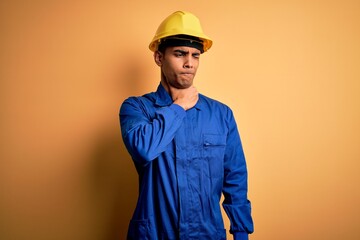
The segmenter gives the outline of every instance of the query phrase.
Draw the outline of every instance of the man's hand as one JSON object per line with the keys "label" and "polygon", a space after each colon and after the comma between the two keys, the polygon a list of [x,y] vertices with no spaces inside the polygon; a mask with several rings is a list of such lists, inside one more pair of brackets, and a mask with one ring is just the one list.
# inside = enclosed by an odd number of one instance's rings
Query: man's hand
{"label": "man's hand", "polygon": [[197,102],[199,97],[198,94],[199,94],[196,88],[193,86],[190,87],[185,89],[179,89],[169,86],[169,90],[172,98],[174,102],[172,103],[180,105],[182,107],[186,110],[190,109],[190,108],[194,107]]}

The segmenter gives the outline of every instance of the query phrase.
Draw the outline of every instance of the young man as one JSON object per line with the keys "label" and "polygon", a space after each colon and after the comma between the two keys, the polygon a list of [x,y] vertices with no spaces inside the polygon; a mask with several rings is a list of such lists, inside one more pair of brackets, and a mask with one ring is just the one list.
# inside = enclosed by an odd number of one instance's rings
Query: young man
{"label": "young man", "polygon": [[161,23],[149,47],[154,53],[155,63],[160,67],[161,81],[156,92],[150,93],[140,97],[131,97],[124,101],[120,110],[120,121],[123,140],[135,164],[139,177],[139,195],[137,205],[129,226],[128,239],[185,239],[210,239],[218,240],[227,239],[219,202],[222,194],[224,194],[223,206],[231,222],[231,232],[235,239],[248,239],[248,234],[253,232],[253,226],[250,203],[247,198],[247,170],[240,138],[232,111],[225,105],[198,93],[193,83],[199,63],[199,56],[211,47],[213,41],[203,33],[198,19],[189,12],[178,11],[172,14]]}

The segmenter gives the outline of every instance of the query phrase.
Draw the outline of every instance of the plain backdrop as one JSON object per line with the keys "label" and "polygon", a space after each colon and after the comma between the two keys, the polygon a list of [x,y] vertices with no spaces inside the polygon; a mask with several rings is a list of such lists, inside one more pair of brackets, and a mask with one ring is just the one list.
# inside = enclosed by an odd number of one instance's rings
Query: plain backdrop
{"label": "plain backdrop", "polygon": [[[249,169],[249,197],[251,201],[255,228],[251,240],[317,240],[360,239],[360,9],[360,2],[356,0],[256,0],[192,1],[188,0],[120,1],[51,1],[1,0],[0,5],[0,240],[104,240],[125,239],[127,228],[137,197],[137,176],[133,164],[122,143],[118,119],[119,106],[125,98],[155,90],[160,80],[159,69],[155,64],[148,45],[160,22],[175,10],[187,10],[200,17],[205,33],[215,41],[210,51],[202,55],[195,83],[200,92],[225,103],[233,109],[242,139]],[[229,221],[224,214],[226,226],[229,230]]]}

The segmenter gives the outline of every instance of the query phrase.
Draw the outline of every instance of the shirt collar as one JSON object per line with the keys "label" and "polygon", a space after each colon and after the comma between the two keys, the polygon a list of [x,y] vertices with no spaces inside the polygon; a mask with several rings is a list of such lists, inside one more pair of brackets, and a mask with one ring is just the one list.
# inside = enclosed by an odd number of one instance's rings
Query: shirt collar
{"label": "shirt collar", "polygon": [[[165,89],[161,83],[160,83],[155,94],[156,94],[155,104],[161,107],[163,107],[171,105],[173,102],[173,101],[170,95]],[[199,99],[195,106],[193,107],[197,109],[197,110],[201,110],[202,107],[204,103],[201,94],[199,94]]]}
{"label": "shirt collar", "polygon": [[160,83],[155,94],[156,94],[155,104],[161,107],[167,106],[172,104],[172,99],[168,92],[167,92],[161,83]]}

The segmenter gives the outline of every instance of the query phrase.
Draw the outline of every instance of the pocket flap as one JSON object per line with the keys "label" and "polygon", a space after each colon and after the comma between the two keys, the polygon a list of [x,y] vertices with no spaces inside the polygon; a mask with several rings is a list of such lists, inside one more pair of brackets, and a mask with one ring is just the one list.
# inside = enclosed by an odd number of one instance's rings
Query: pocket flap
{"label": "pocket flap", "polygon": [[205,147],[218,146],[225,146],[226,144],[226,135],[216,134],[204,134],[204,145]]}

